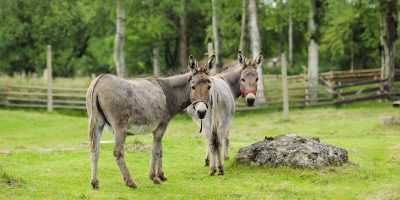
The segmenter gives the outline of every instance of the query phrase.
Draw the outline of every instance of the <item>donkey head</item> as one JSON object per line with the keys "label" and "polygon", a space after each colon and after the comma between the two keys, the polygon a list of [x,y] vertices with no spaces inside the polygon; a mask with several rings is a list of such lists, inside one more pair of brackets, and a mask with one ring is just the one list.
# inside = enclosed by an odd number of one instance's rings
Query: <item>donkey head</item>
{"label": "donkey head", "polygon": [[215,57],[214,55],[208,58],[206,62],[199,62],[191,55],[189,58],[189,62],[188,66],[190,70],[193,74],[192,78],[190,81],[191,92],[190,93],[190,97],[192,105],[198,115],[199,119],[203,119],[206,113],[209,106],[209,93],[211,86],[211,82],[208,75],[210,71],[215,65]]}
{"label": "donkey head", "polygon": [[263,62],[263,54],[261,51],[258,56],[254,59],[249,60],[242,55],[241,51],[239,51],[238,54],[238,61],[241,65],[242,66],[242,70],[240,78],[240,86],[241,96],[245,98],[248,106],[253,106],[255,102],[255,100],[257,89],[258,74],[257,73],[257,67],[261,67],[261,66]]}

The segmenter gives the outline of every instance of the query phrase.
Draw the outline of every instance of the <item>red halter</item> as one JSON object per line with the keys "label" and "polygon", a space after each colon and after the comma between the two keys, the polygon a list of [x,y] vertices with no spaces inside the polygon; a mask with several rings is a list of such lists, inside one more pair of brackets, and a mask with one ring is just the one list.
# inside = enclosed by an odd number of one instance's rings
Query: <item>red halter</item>
{"label": "red halter", "polygon": [[247,90],[244,88],[245,87],[241,85],[240,89],[241,91],[241,96],[244,97],[248,94],[250,93],[254,93],[252,94],[256,95],[257,91],[256,89],[252,90]]}

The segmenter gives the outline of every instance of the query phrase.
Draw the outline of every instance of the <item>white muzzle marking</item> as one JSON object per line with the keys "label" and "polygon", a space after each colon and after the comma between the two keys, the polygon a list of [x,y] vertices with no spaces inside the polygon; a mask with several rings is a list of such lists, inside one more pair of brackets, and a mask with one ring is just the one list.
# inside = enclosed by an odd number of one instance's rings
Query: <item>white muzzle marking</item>
{"label": "white muzzle marking", "polygon": [[206,112],[207,108],[207,105],[203,102],[199,102],[197,103],[196,103],[194,107],[196,111],[205,112]]}
{"label": "white muzzle marking", "polygon": [[246,100],[249,99],[255,99],[256,97],[253,93],[250,93],[246,94],[245,98]]}

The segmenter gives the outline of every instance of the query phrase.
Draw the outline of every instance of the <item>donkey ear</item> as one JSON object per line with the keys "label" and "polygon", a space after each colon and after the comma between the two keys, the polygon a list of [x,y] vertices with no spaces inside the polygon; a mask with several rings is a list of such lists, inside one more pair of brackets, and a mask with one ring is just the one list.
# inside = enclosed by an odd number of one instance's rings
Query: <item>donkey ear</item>
{"label": "donkey ear", "polygon": [[197,67],[197,61],[193,55],[190,55],[189,57],[188,66],[189,70],[193,73],[196,71]]}
{"label": "donkey ear", "polygon": [[207,71],[206,69],[207,74],[215,67],[216,63],[216,57],[217,56],[213,55],[212,56],[208,58],[207,63]]}
{"label": "donkey ear", "polygon": [[262,64],[264,60],[263,52],[260,52],[258,56],[256,57],[255,61],[258,66]]}
{"label": "donkey ear", "polygon": [[239,49],[238,53],[238,57],[237,58],[239,63],[243,65],[245,63],[245,59],[244,56],[243,56],[241,51]]}

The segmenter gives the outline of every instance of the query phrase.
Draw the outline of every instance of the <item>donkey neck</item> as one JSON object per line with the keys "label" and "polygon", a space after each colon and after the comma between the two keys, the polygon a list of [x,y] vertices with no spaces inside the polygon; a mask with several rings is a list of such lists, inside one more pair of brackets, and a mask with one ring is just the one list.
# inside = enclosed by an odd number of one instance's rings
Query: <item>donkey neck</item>
{"label": "donkey neck", "polygon": [[189,81],[193,73],[189,72],[184,74],[169,77],[161,78],[156,78],[157,81],[160,85],[166,97],[166,103],[167,103],[166,107],[168,111],[167,118],[169,120],[181,111],[187,107],[191,104],[190,97],[190,86]]}
{"label": "donkey neck", "polygon": [[240,78],[242,71],[242,67],[238,66],[237,66],[233,68],[221,73],[221,74],[217,75],[226,81],[230,87],[232,93],[235,99],[236,99],[241,96],[240,85]]}

